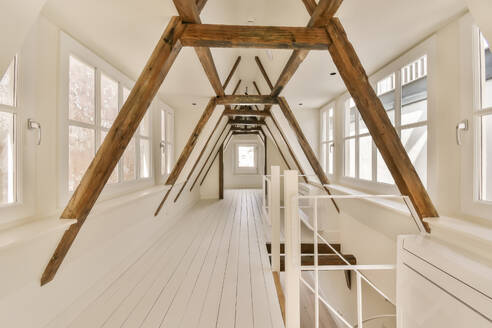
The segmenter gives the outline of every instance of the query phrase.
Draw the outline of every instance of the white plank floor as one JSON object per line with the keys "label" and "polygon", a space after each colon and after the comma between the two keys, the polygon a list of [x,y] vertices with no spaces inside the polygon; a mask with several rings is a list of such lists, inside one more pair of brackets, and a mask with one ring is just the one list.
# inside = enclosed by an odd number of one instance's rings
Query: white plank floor
{"label": "white plank floor", "polygon": [[226,190],[224,201],[203,201],[182,216],[178,223],[139,258],[72,321],[68,327],[128,327],[181,327],[185,328],[202,327],[284,327],[264,242],[261,212],[261,192],[256,190]]}

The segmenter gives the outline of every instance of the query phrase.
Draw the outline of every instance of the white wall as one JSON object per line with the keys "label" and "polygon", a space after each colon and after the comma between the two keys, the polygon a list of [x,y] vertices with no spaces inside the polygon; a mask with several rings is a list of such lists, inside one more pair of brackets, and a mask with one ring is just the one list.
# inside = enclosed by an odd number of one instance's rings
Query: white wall
{"label": "white wall", "polygon": [[[264,173],[264,147],[258,136],[235,135],[231,141],[227,149],[224,153],[224,189],[239,189],[241,188],[258,189],[262,187],[262,177]],[[241,174],[236,172],[235,165],[236,154],[235,154],[237,145],[244,143],[256,145],[257,153],[257,167],[256,174]]]}

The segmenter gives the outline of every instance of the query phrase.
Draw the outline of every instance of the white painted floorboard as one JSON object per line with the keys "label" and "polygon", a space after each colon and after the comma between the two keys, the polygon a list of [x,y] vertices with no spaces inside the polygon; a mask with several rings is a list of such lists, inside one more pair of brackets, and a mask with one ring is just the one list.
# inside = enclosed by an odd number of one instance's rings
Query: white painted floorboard
{"label": "white painted floorboard", "polygon": [[177,327],[187,328],[200,327],[269,327],[282,328],[283,323],[265,245],[261,205],[261,193],[257,190],[226,190],[224,201],[202,201],[182,216],[180,220],[121,274],[104,289],[69,323],[67,327],[103,327],[107,328],[124,327],[132,328]]}

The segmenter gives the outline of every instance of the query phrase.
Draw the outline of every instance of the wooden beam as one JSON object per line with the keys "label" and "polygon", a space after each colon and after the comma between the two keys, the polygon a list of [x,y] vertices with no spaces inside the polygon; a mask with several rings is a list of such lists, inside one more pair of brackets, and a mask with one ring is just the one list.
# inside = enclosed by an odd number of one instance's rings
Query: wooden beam
{"label": "wooden beam", "polygon": [[234,119],[229,119],[228,123],[232,125],[262,125],[266,123],[262,120],[253,121],[245,119],[236,118]]}
{"label": "wooden beam", "polygon": [[[282,71],[271,93],[272,96],[278,96],[297,70],[308,54],[310,50],[294,50],[286,65]],[[342,2],[342,0],[320,0],[318,5],[313,12],[310,20],[307,26],[310,27],[320,27],[326,25],[331,17],[336,13]]]}
{"label": "wooden beam", "polygon": [[[241,84],[242,80],[238,80],[238,81],[233,91],[232,95],[235,95],[236,94],[238,89]],[[226,110],[228,110],[227,107]]]}
{"label": "wooden beam", "polygon": [[349,40],[342,25],[338,19],[332,19],[326,27],[327,33],[333,42],[329,50],[334,62],[338,69],[372,137],[395,181],[402,195],[409,196],[426,230],[430,233],[430,227],[422,219],[430,217],[437,217],[438,214],[407,153],[382,104],[370,84],[366,73],[355,50]]}
{"label": "wooden beam", "polygon": [[223,145],[221,145],[219,149],[219,199],[224,199],[224,153]]}
{"label": "wooden beam", "polygon": [[[166,185],[170,185],[174,186],[179,176],[194,148],[198,139],[198,138],[206,124],[210,118],[216,106],[215,98],[211,98],[207,106],[198,122],[193,131],[178,160],[175,164],[171,172],[166,181]],[[172,189],[172,187],[166,194],[156,210],[154,215],[157,216],[162,208]]]}
{"label": "wooden beam", "polygon": [[254,81],[253,80],[253,84],[256,90],[258,95],[262,95],[262,94],[256,82]]}
{"label": "wooden beam", "polygon": [[278,150],[284,162],[289,170],[291,170],[291,168],[282,151],[277,141],[272,132],[268,126],[269,125],[265,125],[265,126],[267,129]]}
{"label": "wooden beam", "polygon": [[315,1],[316,0],[302,0],[305,6],[307,11],[308,11],[309,15],[312,15],[317,5]]}
{"label": "wooden beam", "polygon": [[[270,79],[267,74],[265,69],[259,57],[257,56],[255,56],[255,60],[264,78],[270,89],[271,90],[273,90],[273,85]],[[253,83],[258,93],[258,94],[262,94],[254,81]]]}
{"label": "wooden beam", "polygon": [[251,117],[269,117],[271,113],[264,111],[258,111],[246,109],[240,109],[238,110],[224,110],[223,115],[226,116],[232,116]]}
{"label": "wooden beam", "polygon": [[[329,181],[325,173],[304,134],[297,121],[287,102],[284,97],[279,97],[279,106],[292,129],[293,129],[296,135],[298,141],[305,155],[319,180],[328,194],[332,194],[329,190],[325,185],[329,184]],[[332,198],[332,202],[339,213],[340,211],[336,203]]]}
{"label": "wooden beam", "polygon": [[76,223],[70,226],[65,232],[54,253],[44,271],[41,280],[41,286],[53,279],[81,228],[110,176],[139,125],[155,95],[159,89],[170,68],[181,48],[179,39],[185,28],[179,17],[173,17],[170,21],[136,83],[103,142],[62,214],[61,219],[77,219]]}
{"label": "wooden beam", "polygon": [[241,56],[238,56],[238,57],[233,66],[225,82],[224,83],[223,88],[225,91],[227,87],[238,66],[241,60]]}
{"label": "wooden beam", "polygon": [[233,131],[233,135],[259,135],[257,136],[261,135],[259,133],[260,131],[243,132]]}
{"label": "wooden beam", "polygon": [[[218,120],[216,124],[210,133],[205,144],[202,148],[200,153],[198,157],[195,161],[192,168],[189,173],[187,177],[180,190],[176,196],[174,200],[175,203],[179,198],[182,192],[193,174],[195,169],[200,161],[203,155],[206,150],[209,143],[216,130],[222,121],[223,115],[221,115]],[[227,124],[226,124],[220,135],[224,132],[227,127]]]}
{"label": "wooden beam", "polygon": [[249,132],[253,132],[261,130],[261,128],[257,127],[259,128],[250,128],[250,129],[235,127],[231,127],[231,131]]}
{"label": "wooden beam", "polygon": [[229,48],[257,48],[280,49],[296,49],[319,50],[326,50],[328,46],[328,39],[323,28],[315,27],[290,27],[268,26],[232,25],[202,24],[190,24],[182,35],[181,40],[183,46],[202,47]]}
{"label": "wooden beam", "polygon": [[243,105],[266,104],[272,104],[270,105],[278,104],[278,100],[274,97],[269,96],[251,95],[229,95],[227,96],[217,97],[217,105]]}
{"label": "wooden beam", "polygon": [[[207,163],[214,152],[214,150],[219,142],[222,136],[222,133],[217,139],[209,154],[207,158],[203,164],[191,187],[190,186],[190,191],[192,191],[204,169],[205,168]],[[226,135],[226,139],[231,131],[229,130]],[[226,127],[228,126],[227,124]]]}

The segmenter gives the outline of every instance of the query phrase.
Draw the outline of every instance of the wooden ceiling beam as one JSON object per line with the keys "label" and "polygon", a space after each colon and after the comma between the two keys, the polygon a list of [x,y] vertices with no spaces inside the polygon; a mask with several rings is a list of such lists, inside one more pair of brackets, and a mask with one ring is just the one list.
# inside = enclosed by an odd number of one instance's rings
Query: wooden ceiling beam
{"label": "wooden ceiling beam", "polygon": [[235,62],[225,82],[224,83],[223,88],[225,91],[231,79],[238,67],[241,60],[241,56],[238,56],[238,57]]}
{"label": "wooden ceiling beam", "polygon": [[233,135],[260,135],[260,131],[245,132],[233,131]]}
{"label": "wooden ceiling beam", "polygon": [[333,60],[366,125],[372,137],[395,181],[402,195],[409,196],[426,230],[430,233],[430,228],[427,223],[423,221],[424,218],[437,217],[438,214],[406,151],[381,102],[370,84],[366,73],[355,50],[349,40],[342,25],[338,19],[333,18],[326,27],[327,33],[333,42],[329,50]]}
{"label": "wooden ceiling beam", "polygon": [[232,125],[263,125],[266,123],[262,120],[254,121],[240,118],[236,118],[234,119],[229,119],[228,123]]}
{"label": "wooden ceiling beam", "polygon": [[315,1],[316,0],[302,0],[305,6],[307,11],[308,11],[309,15],[312,15],[317,5]]}
{"label": "wooden ceiling beam", "polygon": [[[233,91],[232,95],[235,95],[237,92],[241,84],[242,80],[238,80],[238,81]],[[226,110],[228,110],[227,108]]]}
{"label": "wooden ceiling beam", "polygon": [[236,110],[225,110],[222,115],[229,116],[252,117],[266,117],[270,116],[270,113],[265,111],[258,111],[247,109],[240,109]]}
{"label": "wooden ceiling beam", "polygon": [[189,157],[194,149],[200,135],[203,129],[207,123],[216,107],[216,98],[211,98],[207,106],[199,120],[181,153],[181,154],[178,160],[175,164],[170,174],[167,179],[165,184],[172,186],[167,192],[156,210],[154,215],[157,216],[162,208],[171,191],[177,180]]}
{"label": "wooden ceiling beam", "polygon": [[[264,78],[270,89],[271,90],[273,90],[273,85],[260,59],[258,56],[255,56],[255,60]],[[259,95],[261,93],[255,82],[254,81],[254,85]]]}
{"label": "wooden ceiling beam", "polygon": [[225,96],[217,97],[217,105],[244,105],[265,104],[278,104],[278,101],[276,97],[256,95],[229,95]]}
{"label": "wooden ceiling beam", "polygon": [[48,283],[53,279],[86,219],[92,209],[105,185],[138,127],[148,108],[166,76],[168,71],[181,49],[179,39],[185,28],[180,17],[173,17],[170,21],[138,79],[103,142],[85,173],[62,214],[60,219],[77,219],[76,223],[66,230],[48,263],[41,277],[41,285]]}
{"label": "wooden ceiling beam", "polygon": [[291,27],[269,26],[229,25],[205,24],[189,24],[186,29],[181,38],[182,46],[201,47],[226,48],[295,49],[318,50],[326,50],[329,44],[329,40],[324,29],[319,27]]}

